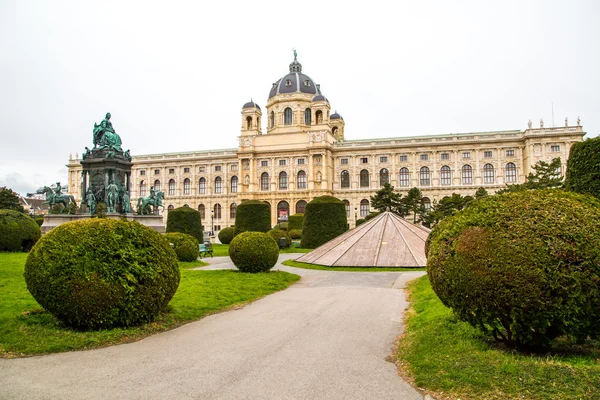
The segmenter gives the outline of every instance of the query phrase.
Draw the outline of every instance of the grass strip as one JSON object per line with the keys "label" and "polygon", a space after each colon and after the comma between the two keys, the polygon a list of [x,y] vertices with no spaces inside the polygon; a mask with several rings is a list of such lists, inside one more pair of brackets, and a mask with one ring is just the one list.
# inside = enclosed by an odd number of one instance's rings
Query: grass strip
{"label": "grass strip", "polygon": [[[213,256],[229,256],[229,244],[213,244]],[[292,248],[280,249],[280,254],[297,253],[309,253],[314,249],[309,249],[293,247]]]}
{"label": "grass strip", "polygon": [[426,390],[439,400],[444,399],[585,399],[600,398],[600,343],[592,341],[578,346],[563,339],[559,340],[551,354],[522,354],[495,343],[467,323],[459,321],[450,310],[443,305],[431,288],[428,277],[424,276],[409,283],[408,290],[410,294],[411,308],[407,313],[405,332],[399,342],[397,357],[401,374],[411,380],[415,386]]}
{"label": "grass strip", "polygon": [[188,322],[197,320],[208,315],[243,305],[285,288],[298,280],[299,276],[281,271],[255,274],[243,273],[230,270],[204,271],[187,269],[206,263],[201,262],[181,263],[181,280],[179,288],[165,311],[161,313],[155,321],[138,327],[108,329],[99,331],[77,331],[65,328],[51,315],[42,309],[27,290],[23,275],[26,253],[0,253],[0,357],[9,358],[49,353],[88,349],[136,341],[152,334],[169,330]]}
{"label": "grass strip", "polygon": [[305,263],[299,262],[292,260],[287,260],[282,262],[282,264],[287,266],[306,269],[322,270],[333,271],[340,271],[363,272],[390,272],[423,271],[427,270],[425,268],[403,267],[332,267],[314,264]]}

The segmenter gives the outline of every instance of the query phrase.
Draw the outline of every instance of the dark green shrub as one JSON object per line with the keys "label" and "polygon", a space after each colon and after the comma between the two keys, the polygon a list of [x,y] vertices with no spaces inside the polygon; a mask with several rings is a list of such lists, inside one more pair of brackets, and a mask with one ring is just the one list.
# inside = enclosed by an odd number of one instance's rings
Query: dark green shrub
{"label": "dark green shrub", "polygon": [[278,224],[279,226],[279,228],[277,228],[285,231],[288,231],[288,222],[282,222]]}
{"label": "dark green shrub", "polygon": [[274,225],[272,229],[278,230],[281,229],[280,224],[275,224],[277,225]]}
{"label": "dark green shrub", "polygon": [[572,191],[580,193],[588,193],[600,198],[600,137],[589,139],[582,142],[574,143],[571,148],[567,166],[566,176],[564,184],[566,189]]}
{"label": "dark green shrub", "polygon": [[169,211],[166,226],[166,232],[179,232],[188,234],[196,238],[200,244],[203,242],[203,233],[200,215],[199,211],[198,211],[186,206],[182,206]]}
{"label": "dark green shrub", "polygon": [[18,211],[6,209],[0,209],[0,251],[29,251],[36,242],[40,239],[41,233],[40,227],[37,224],[31,217]]}
{"label": "dark green shrub", "polygon": [[302,230],[300,229],[293,229],[289,231],[289,236],[292,238],[290,239],[296,240],[301,239],[302,235]]}
{"label": "dark green shrub", "polygon": [[306,205],[301,245],[304,248],[315,248],[338,236],[347,230],[347,223],[345,205],[341,200],[331,196],[322,196],[314,199]]}
{"label": "dark green shrub", "polygon": [[362,218],[361,219],[357,219],[356,224],[356,226],[358,226],[366,222],[366,219]]}
{"label": "dark green shrub", "polygon": [[300,214],[295,214],[290,216],[288,221],[288,225],[289,231],[296,229],[297,230],[301,230],[303,226],[304,216],[304,214],[298,213]]}
{"label": "dark green shrub", "polygon": [[367,221],[381,214],[381,212],[372,212],[368,214],[364,219],[366,221]]}
{"label": "dark green shrub", "polygon": [[229,247],[229,254],[232,261],[241,272],[250,272],[254,273],[268,271],[276,264],[279,254],[279,249],[274,239],[269,235],[265,233],[248,231],[235,236]]}
{"label": "dark green shrub", "polygon": [[219,233],[218,234],[219,241],[223,244],[230,244],[234,236],[234,227],[227,227],[222,229],[221,229]]}
{"label": "dark green shrub", "polygon": [[65,223],[53,229],[42,237],[29,253],[25,266],[24,277],[29,291],[42,307],[66,325],[80,329],[96,329],[117,326],[130,326],[153,320],[172,298],[178,288],[180,275],[176,254],[161,234],[136,222],[95,218],[87,220]]}
{"label": "dark green shrub", "polygon": [[279,246],[279,239],[283,236],[286,240],[286,244],[285,248],[289,248],[291,245],[292,238],[291,237],[288,233],[287,231],[280,229],[274,229],[267,232],[277,243]]}
{"label": "dark green shrub", "polygon": [[189,262],[197,260],[199,256],[199,247],[198,242],[196,238],[190,235],[184,233],[178,232],[173,232],[171,233],[167,233],[163,236],[169,244],[173,243],[173,247],[177,255],[179,261]]}
{"label": "dark green shrub", "polygon": [[497,339],[516,346],[527,347],[548,346],[554,338],[565,334],[579,341],[587,337],[598,338],[600,330],[600,201],[592,197],[563,191],[546,189],[525,191],[485,197],[474,202],[468,207],[443,220],[435,226],[428,239],[428,275],[434,290],[445,305],[452,308],[458,317],[491,334]]}
{"label": "dark green shrub", "polygon": [[268,232],[271,228],[271,223],[270,208],[269,204],[259,201],[252,200],[243,202],[237,207],[235,223],[235,235],[248,231],[263,232]]}
{"label": "dark green shrub", "polygon": [[41,216],[36,216],[34,219],[37,224],[41,227],[42,226],[44,221],[44,217],[40,215]]}

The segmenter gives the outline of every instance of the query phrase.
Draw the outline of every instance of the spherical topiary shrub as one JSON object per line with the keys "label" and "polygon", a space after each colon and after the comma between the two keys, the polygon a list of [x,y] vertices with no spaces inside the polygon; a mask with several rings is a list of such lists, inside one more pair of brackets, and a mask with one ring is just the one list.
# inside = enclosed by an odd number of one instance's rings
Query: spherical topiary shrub
{"label": "spherical topiary shrub", "polygon": [[248,231],[263,232],[268,232],[271,228],[270,205],[261,201],[249,200],[251,201],[245,201],[238,205],[236,212],[235,225],[235,235]]}
{"label": "spherical topiary shrub", "polygon": [[318,247],[341,234],[347,230],[347,222],[345,204],[340,200],[331,196],[322,196],[314,199],[306,205],[301,245],[304,248],[314,248]]}
{"label": "spherical topiary shrub", "polygon": [[219,241],[223,244],[230,244],[234,236],[234,227],[227,227],[222,229],[221,229],[219,233],[218,234]]}
{"label": "spherical topiary shrub", "polygon": [[600,198],[600,137],[589,139],[582,142],[574,143],[571,147],[569,156],[564,184],[566,189],[572,191],[580,193],[588,193]]}
{"label": "spherical topiary shrub", "polygon": [[296,240],[301,239],[302,235],[302,230],[300,229],[293,229],[289,231],[289,236],[290,234],[291,239]]}
{"label": "spherical topiary shrub", "polygon": [[177,255],[179,261],[189,262],[197,260],[199,256],[199,246],[198,242],[196,238],[190,235],[178,232],[174,232],[170,233],[166,233],[164,237],[169,244],[173,244],[173,247]]}
{"label": "spherical topiary shrub", "polygon": [[292,238],[291,237],[287,231],[280,229],[274,229],[267,232],[277,243],[279,247],[279,241],[281,237],[285,238],[286,244],[283,248],[289,248],[291,245]]}
{"label": "spherical topiary shrub", "polygon": [[0,212],[0,251],[28,251],[40,239],[41,233],[39,225],[29,216],[20,212],[3,208]]}
{"label": "spherical topiary shrub", "polygon": [[268,271],[276,264],[279,254],[278,246],[274,239],[268,234],[260,232],[244,232],[234,237],[229,247],[229,254],[232,261],[237,268],[243,272],[250,272],[254,273]]}
{"label": "spherical topiary shrub", "polygon": [[29,253],[25,266],[24,276],[28,289],[38,303],[66,325],[79,329],[96,329],[117,326],[130,326],[152,320],[169,302],[178,288],[180,275],[176,254],[167,241],[157,232],[136,222],[95,218],[86,220],[62,224],[43,236]]}
{"label": "spherical topiary shrub", "polygon": [[183,206],[174,209],[168,212],[166,228],[166,232],[179,232],[188,234],[195,237],[199,243],[203,243],[203,234],[201,220],[199,211],[193,209],[187,206]]}
{"label": "spherical topiary shrub", "polygon": [[468,208],[444,219],[434,227],[428,239],[427,268],[432,287],[443,303],[452,309],[458,317],[491,334],[498,340],[521,347],[548,346],[554,338],[565,334],[575,339],[596,338],[600,335],[600,201],[592,197],[558,190],[531,190],[522,192],[491,196],[472,202]]}
{"label": "spherical topiary shrub", "polygon": [[294,214],[289,217],[288,222],[288,227],[290,231],[296,229],[301,230],[303,225],[304,218],[304,214],[298,213],[300,214]]}

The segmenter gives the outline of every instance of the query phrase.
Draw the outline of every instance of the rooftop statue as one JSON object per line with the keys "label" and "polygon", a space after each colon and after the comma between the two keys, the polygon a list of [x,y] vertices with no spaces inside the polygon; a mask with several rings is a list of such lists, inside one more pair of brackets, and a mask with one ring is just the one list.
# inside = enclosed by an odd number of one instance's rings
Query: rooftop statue
{"label": "rooftop statue", "polygon": [[105,118],[98,126],[95,122],[93,132],[93,140],[94,148],[99,148],[101,149],[106,148],[120,152],[122,152],[121,144],[122,144],[120,136],[116,133],[110,121],[111,115],[110,113],[107,113]]}

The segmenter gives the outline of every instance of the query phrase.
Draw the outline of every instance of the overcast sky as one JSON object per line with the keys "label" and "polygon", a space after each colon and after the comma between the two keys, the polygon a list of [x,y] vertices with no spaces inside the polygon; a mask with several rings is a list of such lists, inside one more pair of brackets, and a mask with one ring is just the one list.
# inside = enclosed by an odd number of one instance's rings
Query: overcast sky
{"label": "overcast sky", "polygon": [[320,85],[323,93],[346,121],[346,139],[358,139],[497,130],[526,129],[528,119],[552,126],[552,103],[555,125],[562,126],[566,116],[573,125],[579,115],[588,138],[600,134],[600,1],[507,1],[396,1],[392,2],[306,1],[297,2],[229,1],[0,1],[0,186],[6,185],[23,194],[58,181],[66,182],[68,157],[92,146],[92,127],[111,111],[113,126],[133,155],[236,147],[241,125],[241,105],[253,98],[264,110],[271,84],[287,73],[295,47],[304,72]]}

